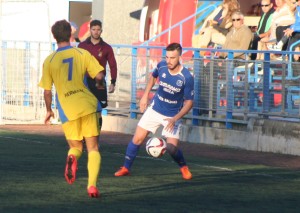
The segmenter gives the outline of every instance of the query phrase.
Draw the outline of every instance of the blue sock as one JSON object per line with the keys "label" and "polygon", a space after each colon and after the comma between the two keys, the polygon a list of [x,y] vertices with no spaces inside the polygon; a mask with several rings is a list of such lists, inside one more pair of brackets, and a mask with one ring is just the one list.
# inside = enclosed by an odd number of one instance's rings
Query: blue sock
{"label": "blue sock", "polygon": [[174,154],[170,154],[173,159],[180,167],[180,168],[186,165],[185,159],[184,159],[182,151],[178,149],[176,153]]}
{"label": "blue sock", "polygon": [[136,145],[131,141],[133,140],[131,140],[127,147],[125,158],[124,166],[128,169],[130,170],[131,167],[135,158],[136,157],[140,147],[140,145]]}

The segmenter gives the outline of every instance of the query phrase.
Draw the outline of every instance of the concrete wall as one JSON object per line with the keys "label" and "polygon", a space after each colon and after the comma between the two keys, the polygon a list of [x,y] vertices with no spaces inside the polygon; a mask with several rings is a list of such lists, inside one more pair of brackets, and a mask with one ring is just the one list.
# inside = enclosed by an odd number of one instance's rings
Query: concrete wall
{"label": "concrete wall", "polygon": [[131,17],[130,14],[143,8],[144,0],[94,0],[93,5],[92,13],[93,19],[95,18],[99,19],[103,21],[103,32],[102,36],[106,42],[113,44],[131,44],[134,42],[138,41],[139,20]]}
{"label": "concrete wall", "polygon": [[[237,148],[248,150],[257,151],[296,155],[300,155],[300,139],[299,141],[300,124],[291,122],[286,122],[267,120],[256,120],[253,125],[244,131],[236,130],[221,129],[210,127],[199,127],[187,125],[184,126],[181,137],[181,141],[196,143],[200,143]],[[130,134],[134,134],[138,120],[114,116],[104,116],[103,130]],[[155,134],[159,134],[160,130]]]}

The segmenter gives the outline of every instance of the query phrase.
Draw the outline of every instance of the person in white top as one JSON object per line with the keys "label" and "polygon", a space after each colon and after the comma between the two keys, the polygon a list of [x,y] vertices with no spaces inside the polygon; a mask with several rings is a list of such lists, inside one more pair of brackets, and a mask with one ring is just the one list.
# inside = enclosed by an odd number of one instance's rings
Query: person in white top
{"label": "person in white top", "polygon": [[[270,30],[270,35],[268,39],[268,42],[273,43],[279,42],[284,35],[284,31],[288,28],[293,24],[295,23],[295,16],[294,14],[295,8],[290,0],[275,0],[276,6],[277,6],[275,11],[273,15],[272,22]],[[285,47],[283,47],[284,51]]]}

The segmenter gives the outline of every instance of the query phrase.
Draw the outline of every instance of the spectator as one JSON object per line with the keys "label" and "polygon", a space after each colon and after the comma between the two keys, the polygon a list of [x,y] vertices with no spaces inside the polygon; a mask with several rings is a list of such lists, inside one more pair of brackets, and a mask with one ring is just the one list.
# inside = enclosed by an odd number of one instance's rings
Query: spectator
{"label": "spectator", "polygon": [[[271,0],[261,0],[261,2],[260,6],[263,12],[263,13],[259,21],[257,30],[254,34],[254,35],[251,48],[253,50],[261,50],[266,49],[265,45],[261,45],[264,43],[259,42],[260,40],[269,36],[269,32],[268,32],[271,26],[272,17],[275,10],[274,11],[273,5],[271,2]],[[252,53],[251,56],[251,60],[255,60],[257,58],[257,54],[256,53]],[[260,60],[260,56],[259,54],[259,58]]]}
{"label": "spectator", "polygon": [[200,31],[198,36],[193,37],[194,43],[193,47],[203,48],[207,48],[210,42],[217,44],[223,45],[225,43],[225,39],[226,35],[229,31],[232,26],[231,16],[233,12],[239,10],[240,6],[237,0],[223,0],[222,6],[216,9],[214,13],[213,12],[213,17],[212,19],[208,19],[204,22],[203,27]]}
{"label": "spectator", "polygon": [[[295,21],[294,9],[292,7],[292,3],[291,5],[290,0],[275,0],[275,2],[277,7],[274,13],[273,14],[272,22],[270,30],[270,34],[269,38],[263,39],[261,40],[269,43],[268,48],[273,46],[270,46],[270,44],[275,44],[273,43],[279,42],[284,35],[284,30],[285,30],[291,26]],[[286,48],[286,44],[283,48],[285,50]]]}
{"label": "spectator", "polygon": [[288,50],[290,49],[291,45],[300,39],[300,1],[292,0],[291,4],[292,3],[296,9],[295,12],[295,22],[291,27],[284,30],[284,35],[278,43],[273,46],[271,45],[269,45],[269,49],[272,50],[277,51],[281,51],[284,45],[288,42],[287,49]]}
{"label": "spectator", "polygon": [[[92,55],[96,58],[100,65],[104,67],[104,75],[106,75],[106,67],[107,63],[109,64],[111,77],[111,83],[108,92],[113,94],[115,87],[117,76],[117,65],[112,47],[102,39],[101,35],[102,33],[102,22],[99,20],[92,20],[90,23],[90,36],[84,41],[79,44],[78,47],[82,48],[89,51]],[[102,108],[106,108],[108,104],[107,97],[107,89],[105,86],[102,90],[97,89],[95,80],[88,77],[87,80],[88,86],[90,90],[97,98],[101,104]],[[100,131],[102,126],[102,117],[100,111],[99,116],[99,125]]]}
{"label": "spectator", "polygon": [[[244,16],[241,12],[237,11],[232,14],[232,20],[233,26],[228,34],[227,34],[225,42],[223,46],[222,45],[222,49],[241,50],[248,50],[252,40],[253,35],[249,27],[244,24]],[[234,58],[242,58],[244,54],[245,53],[240,53],[236,52],[235,54],[234,52]],[[227,52],[223,52],[221,53],[220,54],[220,58],[227,58]]]}

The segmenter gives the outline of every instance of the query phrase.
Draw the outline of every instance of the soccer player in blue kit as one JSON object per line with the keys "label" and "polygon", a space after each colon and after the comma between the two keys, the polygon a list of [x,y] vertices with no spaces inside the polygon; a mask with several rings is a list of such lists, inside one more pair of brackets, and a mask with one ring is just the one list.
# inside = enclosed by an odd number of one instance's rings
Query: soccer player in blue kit
{"label": "soccer player in blue kit", "polygon": [[[118,176],[125,176],[130,174],[131,167],[141,145],[150,132],[154,133],[160,125],[163,125],[162,135],[167,138],[167,151],[173,159],[179,166],[183,179],[188,180],[192,178],[192,175],[187,165],[182,152],[178,147],[180,132],[182,126],[182,122],[181,118],[189,112],[193,105],[194,91],[194,79],[191,73],[184,67],[180,63],[182,51],[181,45],[177,43],[170,43],[166,49],[166,60],[161,61],[153,72],[146,87],[145,92],[140,101],[140,111],[144,113],[138,124],[134,135],[127,147],[124,165],[113,175]],[[158,77],[159,81],[159,86],[155,95],[148,108],[148,96]]]}

